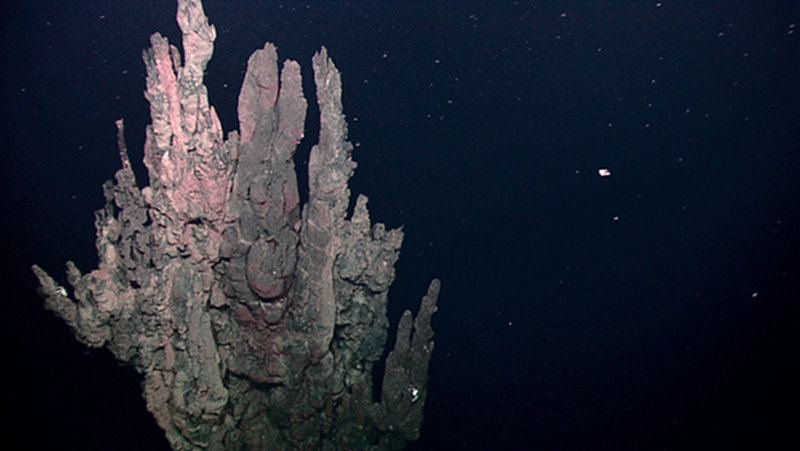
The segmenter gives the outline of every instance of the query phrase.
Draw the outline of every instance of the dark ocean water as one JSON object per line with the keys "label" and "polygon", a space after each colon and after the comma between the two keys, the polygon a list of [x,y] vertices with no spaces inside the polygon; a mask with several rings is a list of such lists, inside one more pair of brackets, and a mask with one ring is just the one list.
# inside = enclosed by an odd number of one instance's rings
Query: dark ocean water
{"label": "dark ocean water", "polygon": [[[236,129],[235,104],[249,53],[271,40],[282,57],[301,61],[309,104],[313,104],[310,57],[324,43],[342,74],[344,105],[359,166],[350,189],[369,196],[371,217],[392,227],[403,225],[406,236],[389,307],[393,328],[404,308],[415,309],[431,277],[442,279],[425,424],[414,449],[770,449],[797,444],[800,362],[800,9],[797,1],[763,1],[331,2],[206,1],[206,13],[219,34],[205,80],[226,132]],[[30,267],[35,261],[58,277],[67,258],[86,271],[95,266],[93,211],[103,205],[101,184],[119,168],[114,121],[125,118],[129,151],[141,184],[147,179],[140,159],[148,116],[141,53],[154,31],[180,42],[172,1],[125,2],[4,1],[0,7],[0,127],[4,360],[6,441],[26,449],[167,449],[166,441],[146,410],[135,371],[118,365],[106,350],[87,352],[54,316],[44,311]],[[309,131],[297,159],[302,163],[317,133]],[[312,106],[308,126],[317,126]]]}

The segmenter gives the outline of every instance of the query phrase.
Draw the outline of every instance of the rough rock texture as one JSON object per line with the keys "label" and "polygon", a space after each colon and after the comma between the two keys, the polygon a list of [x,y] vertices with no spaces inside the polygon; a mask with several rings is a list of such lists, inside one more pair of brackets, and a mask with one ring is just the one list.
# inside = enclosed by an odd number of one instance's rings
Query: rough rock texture
{"label": "rough rock texture", "polygon": [[427,369],[433,346],[430,318],[435,311],[440,282],[432,281],[415,320],[407,310],[400,321],[395,346],[387,358],[380,402],[373,400],[372,367],[381,357],[387,337],[387,297],[403,236],[400,230],[386,230],[382,223],[371,224],[364,196],[359,196],[348,219],[349,179],[355,169],[341,103],[340,75],[324,48],[312,58],[321,116],[319,138],[309,157],[309,202],[300,206],[292,154],[303,136],[306,110],[298,63],[287,60],[279,72],[275,47],[268,43],[250,57],[238,105],[240,132],[232,132],[225,141],[215,109],[209,105],[202,75],[212,54],[216,31],[208,22],[199,0],[179,0],[177,19],[183,34],[184,55],[157,32],[143,56],[147,69],[146,97],[150,103],[152,123],[147,129],[144,157],[150,185],[139,190],[127,155],[122,121],[117,121],[121,169],[103,187],[107,203],[96,215],[98,268],[85,275],[69,261],[66,276],[72,292],[59,285],[41,268],[34,266],[46,307],[60,316],[87,347],[106,347],[141,373],[147,406],[174,449],[395,449],[418,437],[427,390]]}

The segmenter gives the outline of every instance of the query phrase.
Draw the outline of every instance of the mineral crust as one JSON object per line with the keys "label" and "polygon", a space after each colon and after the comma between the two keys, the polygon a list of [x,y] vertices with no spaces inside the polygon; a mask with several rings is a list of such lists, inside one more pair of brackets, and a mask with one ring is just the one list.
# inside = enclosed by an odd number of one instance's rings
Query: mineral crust
{"label": "mineral crust", "polygon": [[138,188],[128,156],[122,119],[117,122],[121,169],[103,187],[106,205],[95,213],[98,268],[84,274],[71,262],[67,262],[67,289],[34,265],[46,307],[63,319],[81,342],[92,348],[104,347],[142,374],[146,405],[174,449],[396,449],[419,437],[427,391],[427,372],[433,346],[431,324],[441,284],[432,280],[415,319],[407,310],[398,325],[397,340],[385,363],[380,400],[373,399],[372,367],[380,361],[387,338],[387,296],[403,237],[401,230],[370,222],[366,196],[359,195],[348,218],[349,180],[355,169],[342,108],[340,75],[324,47],[312,59],[320,117],[319,139],[309,155],[309,200],[300,205],[293,155],[304,134],[306,107],[298,62],[285,61],[279,71],[276,48],[268,43],[250,56],[238,104],[239,129],[224,139],[220,120],[209,102],[202,76],[213,52],[216,29],[209,24],[199,0],[178,0],[177,20],[182,32],[183,54],[158,33],[151,37],[151,48],[142,54],[147,70],[146,92],[152,120],[146,131],[144,163],[149,173],[149,186]]}

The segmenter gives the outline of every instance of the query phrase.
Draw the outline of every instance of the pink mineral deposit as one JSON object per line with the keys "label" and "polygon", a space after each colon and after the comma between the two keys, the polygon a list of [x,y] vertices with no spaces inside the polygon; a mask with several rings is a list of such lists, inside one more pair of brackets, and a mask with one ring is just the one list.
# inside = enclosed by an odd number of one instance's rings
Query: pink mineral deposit
{"label": "pink mineral deposit", "polygon": [[224,139],[220,121],[208,98],[202,76],[213,52],[216,31],[206,18],[200,0],[178,0],[177,20],[183,37],[183,54],[158,33],[150,37],[151,48],[143,54],[147,72],[146,93],[152,121],[146,130],[144,162],[149,174],[149,186],[138,188],[128,158],[122,121],[117,121],[121,169],[103,187],[107,205],[96,212],[98,268],[84,274],[71,262],[66,263],[69,288],[58,285],[43,269],[33,266],[46,307],[64,320],[81,342],[93,348],[104,347],[142,374],[146,405],[174,449],[397,449],[420,436],[434,334],[430,324],[441,285],[432,280],[415,319],[407,310],[399,323],[396,343],[386,359],[380,400],[373,399],[372,367],[379,362],[388,337],[387,296],[404,234],[369,220],[366,196],[358,195],[352,215],[346,217],[350,196],[348,182],[355,168],[342,111],[340,75],[324,47],[312,58],[321,121],[318,142],[311,151],[308,167],[309,201],[301,206],[293,157],[297,145],[303,138],[307,103],[303,94],[299,63],[286,60],[279,71],[277,50],[269,42],[250,57],[238,103],[239,130]]}

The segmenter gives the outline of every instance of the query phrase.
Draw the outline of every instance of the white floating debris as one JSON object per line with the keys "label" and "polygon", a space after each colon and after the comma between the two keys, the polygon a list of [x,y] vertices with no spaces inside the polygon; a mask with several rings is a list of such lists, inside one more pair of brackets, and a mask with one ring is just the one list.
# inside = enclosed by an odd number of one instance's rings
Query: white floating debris
{"label": "white floating debris", "polygon": [[607,168],[599,168],[598,171],[599,176],[602,177],[609,177],[611,174],[610,170]]}

